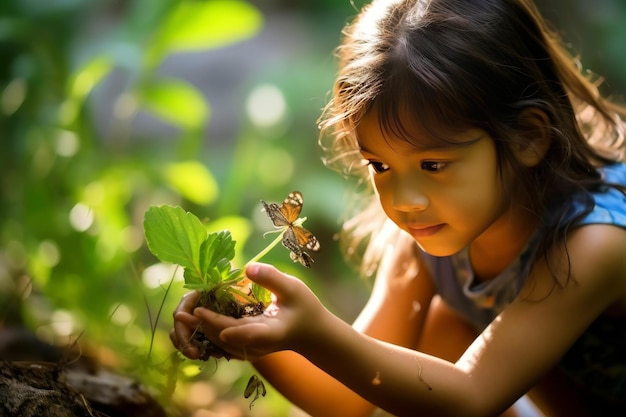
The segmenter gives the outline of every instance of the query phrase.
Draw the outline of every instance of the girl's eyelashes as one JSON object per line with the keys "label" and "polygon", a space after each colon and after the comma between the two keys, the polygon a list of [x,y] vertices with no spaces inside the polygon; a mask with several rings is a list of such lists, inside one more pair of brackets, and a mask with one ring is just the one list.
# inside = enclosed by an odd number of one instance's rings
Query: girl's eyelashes
{"label": "girl's eyelashes", "polygon": [[421,169],[426,171],[433,172],[438,172],[442,170],[447,166],[447,162],[435,161],[422,161],[421,164]]}
{"label": "girl's eyelashes", "polygon": [[382,173],[386,171],[390,168],[387,164],[373,160],[367,160],[367,165],[369,165],[375,173]]}
{"label": "girl's eyelashes", "polygon": [[[438,161],[420,161],[420,168],[425,171],[432,173],[436,173],[441,171],[447,167],[448,162]],[[370,166],[374,173],[378,174],[383,173],[389,170],[390,166],[387,164],[379,161],[373,160],[365,160],[366,165]]]}

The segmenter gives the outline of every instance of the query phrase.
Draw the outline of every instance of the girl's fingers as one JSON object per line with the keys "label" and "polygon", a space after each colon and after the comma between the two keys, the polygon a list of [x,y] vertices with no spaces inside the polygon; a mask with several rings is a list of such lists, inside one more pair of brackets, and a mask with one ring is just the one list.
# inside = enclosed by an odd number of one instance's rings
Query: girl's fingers
{"label": "girl's fingers", "polygon": [[278,298],[283,298],[290,295],[293,291],[295,283],[300,281],[296,278],[286,274],[276,269],[274,266],[261,263],[252,263],[246,267],[245,273],[248,278],[275,294]]}
{"label": "girl's fingers", "polygon": [[267,324],[263,323],[253,323],[255,322],[235,327],[230,327],[223,330],[220,334],[220,338],[225,342],[244,346],[250,344],[264,344],[270,342],[272,339],[268,340],[271,335],[271,330]]}
{"label": "girl's fingers", "polygon": [[179,304],[174,311],[173,315],[174,319],[174,324],[173,328],[170,332],[170,339],[173,345],[185,355],[191,359],[196,359],[199,355],[198,349],[189,343],[194,331],[201,322],[191,314],[196,303],[200,295],[198,291],[193,291],[184,295]]}
{"label": "girl's fingers", "polygon": [[200,355],[199,349],[188,342],[181,342],[178,338],[174,329],[172,329],[169,336],[172,343],[181,353],[190,359],[198,359]]}
{"label": "girl's fingers", "polygon": [[[201,329],[205,336],[216,346],[227,352],[230,358],[245,360],[249,360],[250,356],[244,347],[239,343],[234,343],[229,339],[224,339],[222,335],[226,329],[237,329],[249,326],[246,322],[251,318],[238,319],[228,316],[222,315],[202,307],[198,307],[194,311],[195,318],[201,322]],[[212,355],[219,358],[222,355]]]}
{"label": "girl's fingers", "polygon": [[192,291],[185,294],[182,298],[175,310],[174,310],[173,314],[175,317],[177,313],[182,312],[191,313],[193,310],[201,294],[199,291]]}
{"label": "girl's fingers", "polygon": [[231,326],[235,326],[241,323],[239,319],[219,314],[208,309],[203,307],[199,307],[193,310],[194,319],[205,324],[205,327],[209,327],[218,333],[223,329]]}
{"label": "girl's fingers", "polygon": [[242,344],[262,342],[267,338],[267,334],[270,329],[265,321],[267,318],[262,315],[238,319],[227,316],[221,315],[205,308],[197,308],[194,312],[195,316],[203,322],[203,330],[209,339],[218,343],[222,342],[230,344]]}
{"label": "girl's fingers", "polygon": [[190,344],[190,341],[194,332],[200,324],[200,320],[192,315],[182,312],[178,312],[175,314],[174,327],[170,333],[170,338],[175,347],[179,350],[186,356],[194,360],[199,354],[198,349]]}

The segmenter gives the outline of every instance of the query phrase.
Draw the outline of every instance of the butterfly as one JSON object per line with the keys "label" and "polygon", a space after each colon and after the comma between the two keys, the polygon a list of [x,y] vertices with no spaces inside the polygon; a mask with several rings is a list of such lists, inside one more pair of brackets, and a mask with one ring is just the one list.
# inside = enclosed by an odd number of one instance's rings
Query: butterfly
{"label": "butterfly", "polygon": [[260,396],[264,397],[267,393],[266,388],[262,380],[256,375],[252,375],[249,380],[247,385],[244,391],[244,398],[249,398],[254,392],[255,396],[251,402],[249,406],[251,410],[254,403]]}
{"label": "butterfly", "polygon": [[287,197],[280,206],[275,203],[267,204],[264,200],[260,200],[266,212],[276,228],[285,228],[283,236],[282,243],[290,252],[290,257],[295,262],[299,262],[309,269],[314,259],[302,249],[306,248],[311,251],[317,252],[320,248],[319,241],[312,233],[296,223],[299,217],[303,204],[303,195],[298,191],[293,191]]}

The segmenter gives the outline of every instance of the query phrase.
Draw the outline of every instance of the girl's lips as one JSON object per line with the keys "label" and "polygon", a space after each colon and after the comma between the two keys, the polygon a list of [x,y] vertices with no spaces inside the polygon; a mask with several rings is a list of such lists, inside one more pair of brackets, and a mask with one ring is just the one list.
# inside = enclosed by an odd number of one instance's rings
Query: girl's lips
{"label": "girl's lips", "polygon": [[418,226],[408,226],[408,230],[411,235],[415,238],[419,238],[432,236],[441,230],[445,226],[445,222],[437,225],[424,227]]}

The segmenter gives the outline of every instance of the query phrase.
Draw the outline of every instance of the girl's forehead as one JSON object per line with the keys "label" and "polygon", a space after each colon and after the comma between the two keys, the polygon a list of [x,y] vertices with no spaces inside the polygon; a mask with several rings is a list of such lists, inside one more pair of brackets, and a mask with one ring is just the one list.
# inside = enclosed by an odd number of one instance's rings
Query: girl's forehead
{"label": "girl's forehead", "polygon": [[421,124],[418,117],[412,116],[408,111],[403,111],[399,114],[395,114],[391,117],[380,113],[375,105],[361,117],[356,126],[356,139],[360,148],[364,150],[373,150],[379,146],[392,147],[396,150],[405,151],[444,149],[461,146],[473,143],[485,135],[485,131],[481,129],[472,127],[460,128],[453,128],[449,126],[435,126],[427,128]]}
{"label": "girl's forehead", "polygon": [[400,144],[415,140],[426,136],[426,131],[418,122],[416,117],[412,117],[408,111],[385,112],[381,112],[378,105],[374,104],[360,119],[356,126],[357,140],[360,144],[366,142],[372,142],[382,138],[387,142]]}

